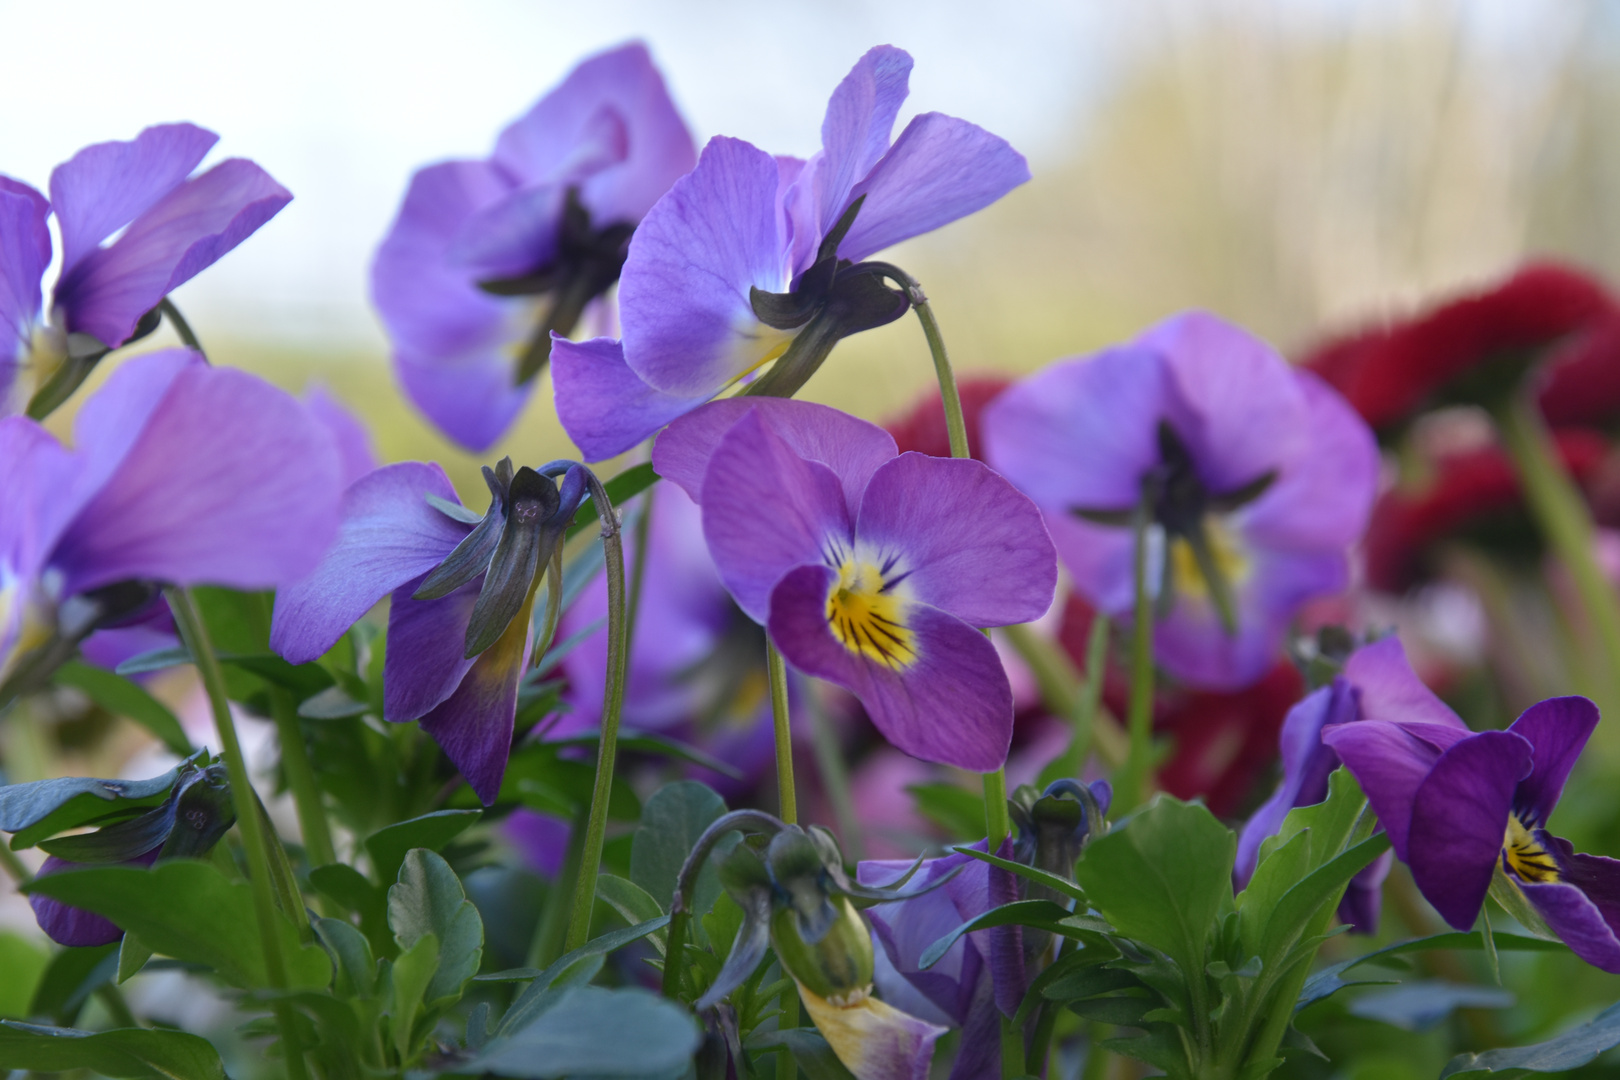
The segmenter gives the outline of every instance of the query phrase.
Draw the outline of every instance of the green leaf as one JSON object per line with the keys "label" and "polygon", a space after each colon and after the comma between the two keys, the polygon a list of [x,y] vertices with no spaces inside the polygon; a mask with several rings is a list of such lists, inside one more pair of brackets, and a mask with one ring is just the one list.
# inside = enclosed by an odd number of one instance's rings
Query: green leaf
{"label": "green leaf", "polygon": [[408,852],[399,870],[399,880],[388,892],[388,920],[402,954],[411,951],[423,937],[431,935],[438,942],[436,968],[425,993],[425,1002],[430,1009],[459,999],[467,982],[478,972],[483,952],[483,924],[474,904],[467,899],[460,879],[442,857],[421,847]]}
{"label": "green leaf", "polygon": [[1489,896],[1511,917],[1532,935],[1552,941],[1560,940],[1552,932],[1539,912],[1528,900],[1520,889],[1510,880],[1498,860],[1489,890]]}
{"label": "green leaf", "polygon": [[480,819],[482,810],[441,810],[386,826],[366,838],[365,846],[372,859],[374,873],[379,881],[386,883],[396,880],[408,851],[417,847],[438,851]]}
{"label": "green leaf", "polygon": [[812,1028],[791,1028],[786,1030],[758,1031],[748,1039],[746,1047],[751,1053],[785,1049],[808,1080],[855,1080],[853,1074],[844,1066],[820,1032]]}
{"label": "green leaf", "polygon": [[1502,988],[1458,984],[1437,980],[1420,980],[1406,983],[1392,989],[1367,994],[1350,1003],[1347,1011],[1354,1016],[1387,1024],[1408,1031],[1423,1031],[1438,1025],[1458,1008],[1503,1009],[1514,1006],[1516,996]]}
{"label": "green leaf", "polygon": [[1201,804],[1187,804],[1161,794],[1143,811],[1123,825],[1089,844],[1076,870],[1079,882],[1091,902],[1122,935],[1166,953],[1190,977],[1202,978],[1209,934],[1231,899],[1231,877],[1235,854],[1235,836]]}
{"label": "green leaf", "polygon": [[135,934],[126,932],[119,945],[119,952],[116,982],[122,984],[139,972],[153,955],[153,950],[143,944]]}
{"label": "green leaf", "polygon": [[957,847],[952,850],[1007,871],[1066,896],[1083,905],[1086,901],[1085,892],[1074,883],[1046,871],[1002,858],[970,847]]}
{"label": "green leaf", "polygon": [[602,957],[615,950],[667,926],[670,918],[666,915],[640,924],[601,935],[560,958],[536,975],[533,982],[513,1003],[502,1020],[499,1031],[509,1032],[530,1022],[555,1000],[546,996],[555,984],[582,961]]}
{"label": "green leaf", "polygon": [[[632,881],[609,873],[603,873],[597,878],[596,897],[606,902],[616,910],[625,920],[633,925],[656,919],[665,913],[658,902]],[[653,943],[661,956],[665,950],[665,944],[660,935],[654,934]]]}
{"label": "green leaf", "polygon": [[117,814],[131,815],[160,804],[179,776],[179,766],[160,776],[140,781],[71,777],[0,786],[0,831],[14,833],[10,846],[15,850],[26,848],[56,833]]}
{"label": "green leaf", "polygon": [[374,884],[362,874],[347,864],[337,863],[313,869],[309,873],[310,884],[321,893],[360,918],[360,929],[370,943],[375,955],[393,956],[393,945],[387,922],[387,901],[386,890]]}
{"label": "green leaf", "polygon": [[391,968],[392,1002],[391,1011],[395,1048],[401,1060],[409,1061],[414,1043],[412,1036],[417,1017],[423,1010],[423,1000],[436,976],[440,952],[439,941],[429,932],[418,938],[394,960]]}
{"label": "green leaf", "polygon": [[[687,744],[663,735],[622,729],[617,744],[621,751],[631,751],[689,763],[734,779],[744,779],[744,774],[733,765]],[[599,741],[597,734],[587,734],[551,742],[556,746],[579,746],[591,748],[593,752]]]}
{"label": "green leaf", "polygon": [[[646,803],[632,842],[630,879],[666,909],[673,896],[680,868],[702,832],[726,811],[724,800],[711,789],[696,781],[678,781],[661,787]],[[694,896],[694,911],[700,914],[707,911],[719,891],[718,878],[711,865],[701,872]]]}
{"label": "green leaf", "polygon": [[977,930],[1006,925],[1019,925],[1041,929],[1067,937],[1081,937],[1111,933],[1113,928],[1099,920],[1083,915],[1074,915],[1061,905],[1047,900],[1023,900],[1002,905],[965,922],[931,944],[919,957],[918,967],[925,970],[937,963],[961,936]]}
{"label": "green leaf", "polygon": [[[1344,974],[1359,966],[1378,963],[1382,959],[1407,953],[1444,949],[1474,950],[1483,948],[1482,935],[1477,932],[1448,932],[1421,938],[1404,941],[1334,964],[1315,973],[1305,982],[1295,1006],[1296,1012],[1347,987],[1359,985],[1387,984],[1393,980],[1345,980]],[[1563,952],[1568,948],[1561,942],[1515,934],[1495,933],[1492,938],[1497,951]]]}
{"label": "green leaf", "polygon": [[342,686],[333,685],[302,701],[297,708],[297,715],[303,718],[317,720],[334,720],[360,716],[370,709],[369,703],[352,697]]}
{"label": "green leaf", "polygon": [[1136,987],[1142,985],[1139,979],[1129,971],[1111,967],[1092,965],[1062,976],[1043,989],[1043,996],[1049,1000],[1060,1002],[1074,1001]]}
{"label": "green leaf", "polygon": [[[625,470],[604,483],[604,488],[609,499],[615,508],[623,505],[626,501],[650,487],[660,479],[650,463],[642,463]],[[566,536],[571,539],[599,521],[598,509],[592,504],[587,504],[578,511]]]}
{"label": "green leaf", "polygon": [[219,1054],[205,1038],[178,1031],[138,1028],[93,1032],[0,1021],[0,1060],[6,1069],[51,1072],[85,1069],[120,1080],[132,1078],[159,1080],[226,1080]]}
{"label": "green leaf", "polygon": [[616,1077],[659,1077],[676,1074],[690,1061],[701,1040],[695,1021],[683,1007],[640,989],[612,989],[582,985],[564,992],[552,1006],[521,1028],[493,1038],[473,1062],[454,1066],[454,1072],[476,1074],[482,1072],[525,1080],[545,1080],[572,1075],[608,1075]]}
{"label": "green leaf", "polygon": [[377,964],[366,936],[350,923],[339,919],[321,917],[314,920],[314,929],[319,938],[335,958],[337,966],[336,988],[339,996],[369,998],[376,992]]}
{"label": "green leaf", "polygon": [[138,684],[111,671],[88,664],[80,660],[72,660],[58,668],[52,677],[54,683],[79,689],[98,705],[114,714],[124,716],[146,728],[176,754],[187,758],[195,751],[176,716],[165,706]]}
{"label": "green leaf", "polygon": [[983,833],[985,818],[983,794],[949,783],[909,784],[905,789],[912,797],[917,811],[942,827],[950,837],[972,837]]}
{"label": "green leaf", "polygon": [[117,968],[116,943],[102,946],[62,948],[53,955],[35,990],[32,1003],[26,1011],[28,1015],[45,1015],[55,1017],[59,1023],[70,1023],[91,992],[114,978]]}
{"label": "green leaf", "polygon": [[[228,881],[211,863],[182,859],[161,862],[148,869],[116,865],[69,871],[34,880],[24,891],[47,895],[104,916],[137,935],[155,951],[179,960],[211,966],[230,983],[249,988],[269,987],[263,951],[257,935],[250,930],[257,925],[251,888],[245,881]],[[275,923],[291,989],[319,989],[329,985],[332,973],[329,957],[319,946],[302,946],[293,923],[278,912]]]}
{"label": "green leaf", "polygon": [[1346,886],[1352,878],[1389,848],[1390,840],[1387,832],[1378,832],[1310,873],[1285,893],[1272,911],[1263,934],[1260,955],[1267,966],[1279,965],[1294,948],[1323,909],[1336,906]]}
{"label": "green leaf", "polygon": [[1491,1050],[1478,1054],[1464,1053],[1453,1058],[1441,1074],[1441,1080],[1471,1080],[1489,1076],[1520,1075],[1519,1070],[1543,1073],[1560,1072],[1577,1068],[1592,1061],[1600,1054],[1620,1044],[1620,1004],[1605,1010],[1592,1020],[1548,1041],[1523,1047]]}
{"label": "green leaf", "polygon": [[0,1018],[25,1018],[32,1014],[30,1007],[50,961],[50,955],[15,933],[0,930],[0,972],[5,972],[5,978],[0,980]]}

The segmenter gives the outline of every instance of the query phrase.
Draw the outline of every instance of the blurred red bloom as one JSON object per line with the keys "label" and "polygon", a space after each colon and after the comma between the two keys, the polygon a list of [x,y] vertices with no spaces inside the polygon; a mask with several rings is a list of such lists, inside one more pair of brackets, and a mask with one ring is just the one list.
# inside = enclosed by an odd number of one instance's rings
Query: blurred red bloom
{"label": "blurred red bloom", "polygon": [[1597,319],[1548,358],[1538,398],[1543,416],[1551,427],[1582,426],[1608,426],[1620,417],[1620,310]]}
{"label": "blurred red bloom", "polygon": [[[915,406],[902,417],[892,418],[883,425],[896,440],[900,453],[915,451],[933,456],[951,457],[943,403],[937,390],[931,389],[924,393]],[[1011,384],[1012,379],[1000,376],[975,376],[959,380],[958,388],[962,403],[970,451],[973,457],[981,459],[981,443],[979,431],[979,415],[989,403]]]}

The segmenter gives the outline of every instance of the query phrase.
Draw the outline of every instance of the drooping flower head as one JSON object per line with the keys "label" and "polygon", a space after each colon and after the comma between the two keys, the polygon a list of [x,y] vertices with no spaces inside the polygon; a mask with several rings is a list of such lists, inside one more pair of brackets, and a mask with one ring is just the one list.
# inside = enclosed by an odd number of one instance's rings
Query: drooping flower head
{"label": "drooping flower head", "polygon": [[404,389],[421,410],[450,437],[473,450],[485,450],[505,432],[521,410],[550,354],[552,333],[571,334],[588,305],[601,299],[619,278],[630,236],[649,209],[695,163],[694,143],[645,47],[635,42],[587,59],[528,112],[502,132],[489,159],[447,161],[418,170],[372,266],[372,294],[393,345],[394,363]]}
{"label": "drooping flower head", "polygon": [[654,463],[661,475],[681,486],[702,509],[704,534],[722,580],[743,611],[764,627],[786,660],[801,671],[843,686],[860,699],[877,728],[894,745],[917,757],[979,771],[998,769],[1005,759],[1012,731],[1012,693],[995,649],[975,627],[1020,623],[1039,617],[1050,604],[1056,580],[1055,555],[1035,506],[980,462],[897,454],[893,439],[882,429],[823,406],[774,398],[735,398],[714,403],[672,424],[655,443]]}
{"label": "drooping flower head", "polygon": [[[231,158],[195,176],[191,175],[219,137],[187,122],[149,127],[134,139],[88,146],[51,172],[49,200],[24,183],[0,175],[0,413],[4,413],[16,369],[31,357],[42,383],[70,360],[89,365],[106,353],[157,327],[155,308],[167,294],[214,263],[258,229],[291,200],[291,195],[254,162]],[[54,212],[62,239],[61,270],[48,306],[43,307],[42,277],[53,255],[47,220]]]}
{"label": "drooping flower head", "polygon": [[325,429],[291,396],[244,372],[209,367],[197,352],[174,349],[143,355],[124,364],[78,411],[71,451],[35,422],[19,416],[0,420],[0,614],[0,696],[25,690],[47,676],[92,630],[145,614],[164,584],[213,584],[242,589],[267,589],[295,579],[314,568],[337,530],[341,489],[337,453]]}
{"label": "drooping flower head", "polygon": [[882,45],[864,55],[834,91],[822,125],[822,148],[808,160],[773,156],[737,138],[713,138],[693,169],[652,209],[632,241],[621,284],[623,339],[555,346],[558,415],[588,461],[617,455],[775,359],[779,364],[760,380],[760,391],[787,397],[809,377],[839,338],[898,319],[910,305],[909,295],[892,287],[894,268],[864,261],[884,249],[984,208],[1030,177],[1026,163],[1005,141],[965,121],[933,113],[918,114],[891,143],[892,127],[908,92],[911,57],[897,48]]}
{"label": "drooping flower head", "polygon": [[1134,519],[1140,509],[1148,517],[1149,589],[1158,599],[1153,656],[1166,670],[1194,686],[1227,690],[1251,683],[1273,665],[1285,627],[1306,599],[1339,591],[1348,583],[1348,550],[1362,532],[1375,493],[1378,459],[1372,435],[1345,403],[1316,377],[1293,370],[1263,342],[1206,313],[1189,313],[1167,320],[1129,344],[1053,365],[1007,390],[986,409],[982,420],[988,461],[1040,505],[1077,590],[1104,613],[1129,619],[1134,600]]}
{"label": "drooping flower head", "polygon": [[295,664],[319,658],[383,597],[391,597],[384,675],[384,719],[394,722],[420,721],[487,806],[497,796],[512,742],[519,685],[533,644],[532,607],[544,568],[586,493],[582,471],[570,470],[560,486],[529,467],[514,470],[509,459],[483,471],[492,499],[482,517],[463,507],[442,468],[410,461],[380,468],[351,485],[343,495],[342,523],[337,541],[310,575],[278,591],[271,627],[271,648]]}

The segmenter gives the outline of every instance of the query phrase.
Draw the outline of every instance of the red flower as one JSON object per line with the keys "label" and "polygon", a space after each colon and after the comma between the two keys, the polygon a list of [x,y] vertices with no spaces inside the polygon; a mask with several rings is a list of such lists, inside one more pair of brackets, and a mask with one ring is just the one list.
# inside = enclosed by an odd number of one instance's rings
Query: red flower
{"label": "red flower", "polygon": [[1547,359],[1544,379],[1538,398],[1541,410],[1548,424],[1554,427],[1608,425],[1620,416],[1620,311],[1598,319]]}
{"label": "red flower", "polygon": [[[883,425],[896,440],[901,453],[916,451],[932,456],[947,457],[951,455],[942,399],[937,390],[928,390],[913,408],[902,417],[892,419]],[[963,379],[958,383],[970,451],[975,458],[980,458],[979,415],[989,403],[1011,384],[1012,379],[1001,376],[976,376]]]}

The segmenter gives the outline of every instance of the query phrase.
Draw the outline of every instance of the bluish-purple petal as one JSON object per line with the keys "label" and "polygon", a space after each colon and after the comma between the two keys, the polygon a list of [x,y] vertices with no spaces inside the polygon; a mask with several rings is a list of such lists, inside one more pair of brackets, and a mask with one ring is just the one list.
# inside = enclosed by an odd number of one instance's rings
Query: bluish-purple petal
{"label": "bluish-purple petal", "polygon": [[1521,881],[1516,883],[1551,929],[1581,959],[1609,973],[1620,974],[1620,941],[1615,926],[1583,890],[1567,882],[1530,883]]}
{"label": "bluish-purple petal", "polygon": [[384,718],[393,723],[419,719],[449,699],[456,691],[475,662],[464,655],[466,632],[483,580],[482,576],[444,597],[425,601],[411,598],[425,574],[403,584],[391,595],[387,647],[384,663]]}
{"label": "bluish-purple petal", "polygon": [[1459,717],[1434,694],[1412,669],[1398,635],[1390,635],[1354,651],[1345,664],[1344,677],[1356,688],[1361,715],[1367,719],[1406,724],[1411,723],[1435,725],[1453,728],[1463,736],[1469,730]]}
{"label": "bluish-purple petal", "polygon": [[671,422],[703,404],[708,397],[684,398],[666,394],[648,385],[625,363],[620,343],[610,338],[598,338],[576,343],[553,334],[551,358],[557,415],[586,462],[599,462],[627,452]]}
{"label": "bluish-purple petal", "polygon": [[1519,785],[1514,800],[1514,808],[1526,825],[1546,823],[1558,801],[1567,778],[1599,721],[1599,710],[1590,700],[1576,695],[1545,700],[1530,707],[1508,729],[1525,739],[1533,749],[1533,764],[1530,773]]}
{"label": "bluish-purple petal", "polygon": [[[1009,1018],[1016,1013],[1028,989],[1022,926],[1014,923],[990,928],[990,963],[996,1007]],[[997,867],[990,867],[988,875],[988,899],[991,910],[1022,899],[1021,879],[1010,872]],[[1001,859],[1014,860],[1014,841],[1008,836],[1002,842],[996,853]]]}
{"label": "bluish-purple petal", "polygon": [[1380,822],[1389,834],[1397,857],[1409,862],[1407,843],[1416,793],[1441,755],[1440,749],[1409,731],[1407,727],[1392,723],[1364,720],[1356,723],[1342,724],[1323,730],[1323,741],[1336,753],[1360,784]]}
{"label": "bluish-purple petal", "polygon": [[379,465],[369,434],[359,418],[327,390],[323,383],[313,382],[306,388],[302,400],[312,416],[326,428],[338,450],[342,477],[345,488],[376,470]]}
{"label": "bluish-purple petal", "polygon": [[[987,976],[988,931],[979,931],[960,937],[934,965],[924,970],[918,966],[922,955],[932,944],[964,923],[985,913],[991,906],[988,891],[988,864],[961,854],[952,854],[925,861],[905,886],[911,890],[929,885],[955,872],[943,885],[903,901],[876,905],[866,911],[878,942],[897,972],[958,1027],[965,1022],[982,977]],[[910,860],[870,860],[857,865],[857,880],[863,885],[883,887],[892,885],[911,865]]]}
{"label": "bluish-purple petal", "polygon": [[[863,55],[831,94],[821,127],[822,150],[815,164],[815,233],[823,234],[834,225],[853,198],[852,189],[869,174],[890,148],[893,126],[909,90],[909,75],[914,62],[908,53],[894,46],[880,45]],[[870,207],[863,207],[862,219]]]}
{"label": "bluish-purple petal", "polygon": [[1338,918],[1356,933],[1370,935],[1377,934],[1381,913],[1382,887],[1393,865],[1394,851],[1387,850],[1356,874],[1349,883],[1338,907]]}
{"label": "bluish-purple petal", "polygon": [[[479,655],[450,696],[420,719],[420,725],[441,747],[485,806],[492,805],[499,791],[512,744],[519,681],[527,667],[530,611],[526,605],[498,641]],[[460,594],[456,594],[431,603],[446,603]]]}
{"label": "bluish-purple petal", "polygon": [[40,314],[42,301],[41,278],[51,259],[51,240],[46,222],[50,209],[43,196],[25,184],[0,175],[0,416],[6,411],[11,385],[20,360],[30,349],[32,329]]}

